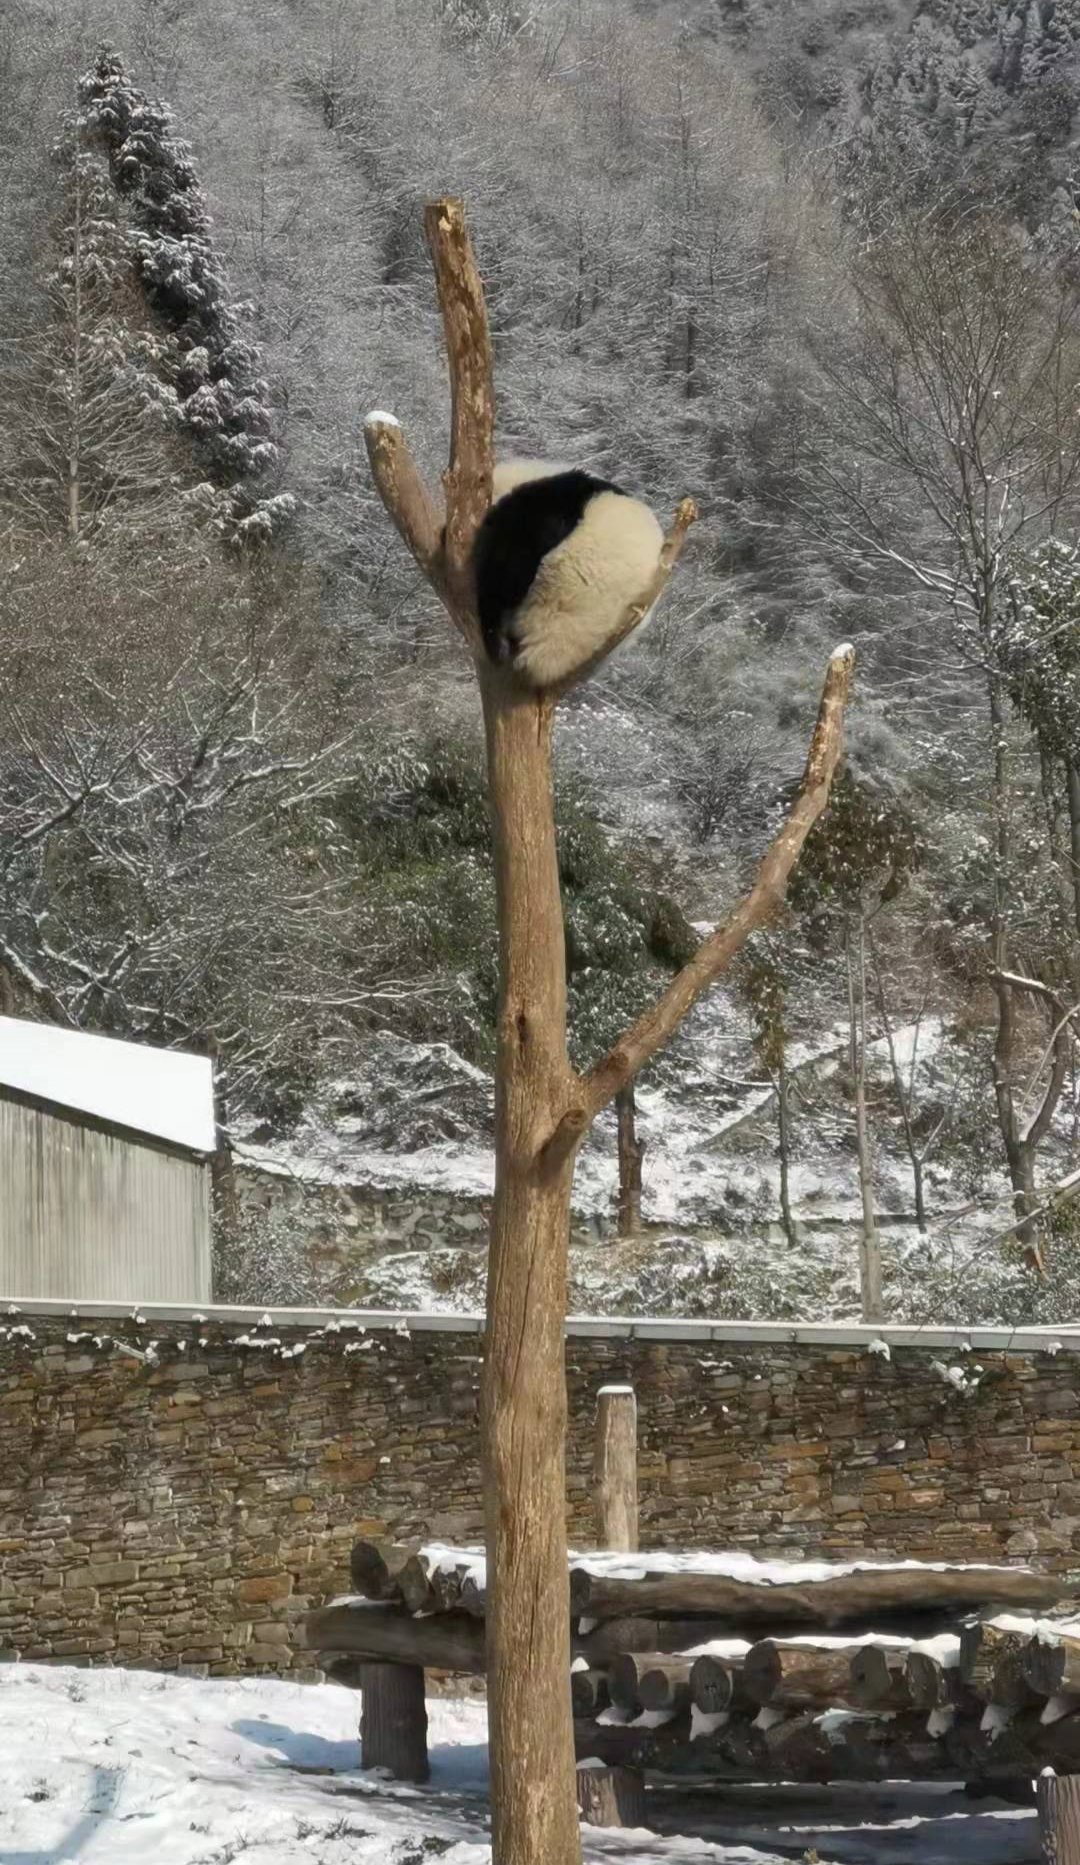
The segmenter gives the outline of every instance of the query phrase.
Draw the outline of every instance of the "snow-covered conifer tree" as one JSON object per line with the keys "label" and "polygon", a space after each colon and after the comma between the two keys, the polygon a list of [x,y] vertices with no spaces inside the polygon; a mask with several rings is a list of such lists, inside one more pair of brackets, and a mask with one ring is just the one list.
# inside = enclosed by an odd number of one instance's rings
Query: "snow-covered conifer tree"
{"label": "snow-covered conifer tree", "polygon": [[173,112],[164,104],[148,99],[132,82],[119,55],[104,49],[79,83],[79,127],[88,144],[105,150],[113,183],[127,209],[129,249],[147,301],[171,341],[160,352],[163,382],[182,430],[189,436],[208,473],[195,501],[232,541],[257,542],[278,534],[294,507],[290,495],[268,489],[279,463],[269,385],[261,373],[258,348],[242,333],[244,306],[233,299],[215,246],[209,212],[187,143],[175,133]]}

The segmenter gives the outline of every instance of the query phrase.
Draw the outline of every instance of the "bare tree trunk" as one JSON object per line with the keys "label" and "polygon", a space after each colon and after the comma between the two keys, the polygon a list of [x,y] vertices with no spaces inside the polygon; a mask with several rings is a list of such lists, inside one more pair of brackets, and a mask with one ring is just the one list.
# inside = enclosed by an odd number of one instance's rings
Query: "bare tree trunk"
{"label": "bare tree trunk", "polygon": [[619,1180],[617,1214],[617,1230],[620,1237],[629,1237],[639,1234],[641,1227],[642,1165],[647,1143],[637,1137],[635,1088],[632,1081],[617,1094],[615,1101],[618,1126],[618,1162]]}
{"label": "bare tree trunk", "polygon": [[1071,891],[1078,942],[1080,942],[1080,765],[1070,758],[1066,763],[1066,779],[1070,833],[1069,856]]}
{"label": "bare tree trunk", "polygon": [[74,188],[74,236],[73,269],[74,276],[72,390],[69,418],[67,468],[67,526],[69,538],[75,543],[79,538],[81,529],[81,483],[80,428],[82,417],[82,196],[80,162],[80,149],[76,147],[73,166]]}
{"label": "bare tree trunk", "polygon": [[866,1106],[865,956],[864,943],[864,916],[860,914],[858,924],[858,960],[856,965],[850,921],[845,930],[845,950],[848,991],[849,1025],[849,1056],[854,1098],[859,1182],[862,1208],[862,1232],[860,1248],[860,1281],[863,1321],[876,1322],[883,1318],[880,1245],[876,1225],[872,1163]]}
{"label": "bare tree trunk", "polygon": [[869,937],[873,966],[876,1000],[886,1038],[894,1088],[900,1109],[906,1147],[912,1171],[916,1219],[920,1232],[926,1233],[927,1225],[924,1192],[924,1157],[916,1143],[913,1124],[911,1091],[904,1079],[897,1055],[894,1032],[888,1010],[883,977],[872,929],[869,929]]}
{"label": "bare tree trunk", "polygon": [[788,1072],[785,1057],[782,1053],[779,1064],[777,1088],[779,1166],[779,1192],[782,1224],[788,1244],[793,1247],[798,1243],[790,1200],[790,1113]]}
{"label": "bare tree trunk", "polygon": [[573,1097],[566,1047],[565,947],[554,828],[550,757],[554,704],[549,697],[525,692],[485,672],[481,676],[487,739],[501,946],[496,1072],[496,1171],[487,1290],[487,1340],[481,1408],[488,1561],[488,1679],[493,1855],[503,1865],[533,1865],[544,1859],[571,1865],[580,1855],[576,1797],[561,1790],[574,1781],[565,1488],[566,1399],[563,1328],[574,1151],[550,1163],[544,1145]]}
{"label": "bare tree trunk", "polygon": [[240,1207],[235,1168],[228,1131],[228,1114],[223,1076],[220,1066],[220,1049],[215,1036],[210,1037],[208,1047],[213,1073],[213,1097],[215,1128],[215,1150],[210,1161],[211,1187],[220,1240],[226,1251],[237,1243],[240,1225]]}
{"label": "bare tree trunk", "polygon": [[1010,806],[1004,720],[998,676],[992,673],[989,678],[990,727],[992,734],[992,806],[994,817],[995,863],[991,941],[991,958],[998,1015],[993,1055],[992,1075],[998,1122],[1013,1194],[1014,1211],[1018,1220],[1017,1233],[1032,1267],[1043,1267],[1036,1229],[1029,1219],[1037,1204],[1034,1188],[1034,1163],[1030,1146],[1023,1141],[1013,1090],[1016,1061],[1016,992],[1009,976],[1008,901],[1008,874],[1011,850]]}

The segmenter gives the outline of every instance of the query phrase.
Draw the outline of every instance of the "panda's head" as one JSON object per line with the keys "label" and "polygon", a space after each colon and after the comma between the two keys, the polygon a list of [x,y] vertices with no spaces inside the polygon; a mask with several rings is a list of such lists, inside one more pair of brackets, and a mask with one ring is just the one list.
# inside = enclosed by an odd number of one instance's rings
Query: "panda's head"
{"label": "panda's head", "polygon": [[648,599],[658,569],[663,542],[662,530],[648,507],[589,472],[546,461],[513,459],[495,465],[492,504],[478,531],[473,553],[478,609],[485,647],[491,659],[511,666],[515,675],[534,687],[558,684],[599,653],[618,631],[633,606]]}

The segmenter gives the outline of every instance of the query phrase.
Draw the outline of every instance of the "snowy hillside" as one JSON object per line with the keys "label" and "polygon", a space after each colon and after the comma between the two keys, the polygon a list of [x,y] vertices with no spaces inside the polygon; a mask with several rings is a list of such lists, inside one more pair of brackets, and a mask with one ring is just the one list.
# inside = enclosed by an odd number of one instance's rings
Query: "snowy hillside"
{"label": "snowy hillside", "polygon": [[[674,1048],[637,1091],[639,1133],[645,1141],[642,1235],[627,1241],[613,1235],[617,1174],[614,1114],[605,1114],[583,1149],[575,1176],[570,1308],[579,1313],[645,1313],[732,1318],[839,1320],[858,1318],[857,1243],[860,1209],[851,1111],[843,1093],[847,1035],[842,1021],[823,1018],[818,1036],[791,1042],[788,1063],[796,1106],[790,1177],[797,1241],[790,1243],[780,1226],[775,1091],[753,1055],[744,1005],[721,988],[699,1004]],[[328,1187],[377,1201],[380,1192],[446,1202],[477,1213],[470,1242],[436,1214],[412,1245],[360,1250],[339,1227],[332,1275],[309,1288],[312,1299],[472,1312],[483,1307],[485,1265],[482,1211],[493,1185],[492,1080],[445,1045],[416,1044],[385,1036],[368,1043],[362,1069],[332,1083],[286,1140],[241,1143],[237,1156],[302,1211]],[[875,1188],[891,1313],[899,1319],[989,1322],[1059,1318],[1057,1282],[1040,1292],[993,1240],[1012,1220],[1008,1184],[992,1155],[929,1152],[925,1170],[929,1223],[924,1235],[913,1221],[911,1171],[891,1095],[888,1045],[882,1036],[869,1045],[869,1069],[875,1103]],[[920,1100],[937,1108],[956,1096],[956,1064],[949,1032],[938,1017],[893,1031],[895,1059]],[[244,1293],[256,1302],[276,1295],[261,1282]],[[1054,1154],[1065,1168],[1070,1156],[1065,1130]]]}

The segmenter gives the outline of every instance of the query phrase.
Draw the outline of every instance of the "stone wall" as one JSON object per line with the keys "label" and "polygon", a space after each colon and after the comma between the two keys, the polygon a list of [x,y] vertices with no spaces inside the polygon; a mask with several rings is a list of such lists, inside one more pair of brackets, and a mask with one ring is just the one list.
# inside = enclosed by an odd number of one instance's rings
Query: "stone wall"
{"label": "stone wall", "polygon": [[[210,1319],[173,1309],[135,1315],[41,1304],[7,1312],[0,1327],[0,1653],[224,1673],[304,1668],[292,1645],[295,1622],[310,1606],[346,1586],[348,1547],[357,1534],[477,1540],[482,1529],[475,1427],[481,1339],[475,1319],[314,1316],[298,1320],[216,1309]],[[930,1556],[980,1560],[1037,1556],[1068,1569],[1080,1548],[1080,1344],[1038,1335],[938,1334],[874,1330],[572,1322],[567,1352],[572,1424],[569,1483],[571,1536],[589,1541],[587,1486],[595,1392],[607,1380],[631,1380],[640,1396],[642,1542],[739,1547],[767,1554]]]}

